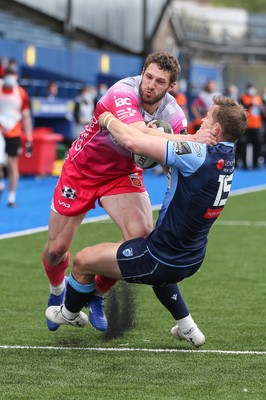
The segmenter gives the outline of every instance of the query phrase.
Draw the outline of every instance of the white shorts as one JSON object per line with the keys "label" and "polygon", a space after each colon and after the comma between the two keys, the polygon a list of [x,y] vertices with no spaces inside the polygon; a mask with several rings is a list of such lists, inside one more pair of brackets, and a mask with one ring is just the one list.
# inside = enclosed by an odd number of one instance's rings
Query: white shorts
{"label": "white shorts", "polygon": [[0,165],[4,165],[6,164],[6,160],[5,147],[6,147],[5,140],[0,130]]}

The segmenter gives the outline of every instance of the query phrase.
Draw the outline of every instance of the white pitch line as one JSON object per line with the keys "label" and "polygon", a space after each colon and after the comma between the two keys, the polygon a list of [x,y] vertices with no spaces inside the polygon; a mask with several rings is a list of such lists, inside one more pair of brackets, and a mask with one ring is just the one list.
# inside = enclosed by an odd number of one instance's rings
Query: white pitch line
{"label": "white pitch line", "polygon": [[[40,227],[29,229],[24,230],[5,234],[0,234],[0,240],[3,239],[7,239],[21,236],[28,235],[36,233],[43,232],[48,230],[48,226],[42,226],[44,227]],[[256,186],[242,189],[234,190],[230,192],[230,196],[241,195],[243,194],[256,192],[266,190],[266,185],[260,185]],[[102,216],[96,217],[89,217],[84,219],[82,223],[83,224],[102,221],[110,220],[110,218],[107,214]],[[161,208],[161,204],[160,204],[152,206],[152,210],[158,210]],[[241,222],[237,221],[237,223],[241,224]],[[260,225],[263,226],[265,225]]]}
{"label": "white pitch line", "polygon": [[18,346],[0,345],[0,349],[37,350],[75,351],[81,351],[116,352],[137,352],[160,353],[201,353],[222,354],[245,355],[266,355],[266,351],[245,351],[223,350],[211,350],[193,349],[189,350],[183,349],[159,349],[137,348],[115,348],[93,347],[67,347],[45,346]]}
{"label": "white pitch line", "polygon": [[[44,232],[48,230],[48,226],[44,226],[40,227],[23,230],[24,231],[18,231],[4,234],[0,234],[0,240],[3,239],[7,239],[16,237],[29,235],[37,233]],[[100,222],[107,221],[105,222],[111,221],[109,215],[104,215],[100,216],[92,217],[85,218],[82,222],[82,224],[84,224],[96,222]],[[161,208],[161,204],[157,204],[159,205],[154,205],[152,208],[153,211],[158,210]]]}
{"label": "white pitch line", "polygon": [[236,226],[247,226],[262,227],[266,227],[266,221],[255,221],[257,222],[251,221],[233,221],[235,220],[229,221],[221,221],[217,220],[219,221],[215,221],[215,225],[219,225]]}
{"label": "white pitch line", "polygon": [[266,186],[265,184],[263,185],[259,185],[251,187],[247,187],[245,188],[232,190],[229,195],[230,197],[232,196],[245,194],[250,193],[257,192],[261,191],[266,190]]}
{"label": "white pitch line", "polygon": [[[48,226],[44,226],[40,227],[23,230],[24,231],[18,231],[5,234],[0,234],[0,240],[3,239],[7,239],[22,236],[29,235],[41,232],[44,232],[48,230]],[[82,224],[95,222],[105,221],[110,219],[111,218],[107,215],[102,216],[94,217],[84,219],[82,222]]]}
{"label": "white pitch line", "polygon": [[[20,231],[4,234],[0,234],[0,240],[3,239],[15,238],[16,237],[29,235],[37,233],[46,231],[48,230],[48,226],[43,226],[43,227],[28,229],[29,230]],[[266,225],[266,221],[255,221],[257,222],[251,221],[221,221],[217,220],[219,221],[215,221],[215,225],[239,226],[244,226],[265,227]],[[103,216],[99,217],[94,217],[85,219],[81,224],[85,224],[95,222],[100,222],[107,221],[105,222],[111,221],[109,216]],[[155,208],[158,206],[154,206],[153,210],[157,210],[161,207]]]}

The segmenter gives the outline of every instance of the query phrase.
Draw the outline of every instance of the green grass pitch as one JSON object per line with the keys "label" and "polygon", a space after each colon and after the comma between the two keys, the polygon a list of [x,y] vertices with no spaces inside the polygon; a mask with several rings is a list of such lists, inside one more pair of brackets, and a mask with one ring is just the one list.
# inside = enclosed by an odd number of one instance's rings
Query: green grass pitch
{"label": "green grass pitch", "polygon": [[[148,399],[168,400],[265,399],[266,387],[266,238],[266,191],[230,197],[223,213],[212,229],[209,239],[206,259],[199,273],[181,283],[180,288],[189,306],[192,315],[206,337],[207,343],[199,350],[193,349],[189,343],[177,341],[169,334],[174,322],[171,317],[158,301],[149,287],[133,285],[136,308],[134,327],[125,332],[123,336],[112,340],[106,340],[104,334],[93,330],[90,326],[80,329],[64,326],[55,332],[48,332],[44,315],[48,293],[48,282],[41,264],[40,257],[47,233],[40,233],[0,241],[1,269],[0,290],[1,296],[0,351],[1,362],[0,375],[0,399],[5,400],[47,400],[82,400],[121,399],[129,400]],[[81,248],[94,243],[120,239],[120,233],[112,222],[107,221],[82,225],[72,247],[72,255]]]}

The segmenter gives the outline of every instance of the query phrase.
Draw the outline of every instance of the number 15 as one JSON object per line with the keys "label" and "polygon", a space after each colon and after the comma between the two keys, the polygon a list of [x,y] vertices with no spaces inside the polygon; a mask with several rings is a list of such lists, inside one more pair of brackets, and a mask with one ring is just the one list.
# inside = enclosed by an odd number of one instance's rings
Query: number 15
{"label": "number 15", "polygon": [[[224,206],[227,200],[228,194],[229,194],[232,182],[233,174],[229,175],[219,175],[218,182],[220,183],[215,201],[214,202],[213,206]],[[226,192],[227,194],[225,197],[223,196]]]}

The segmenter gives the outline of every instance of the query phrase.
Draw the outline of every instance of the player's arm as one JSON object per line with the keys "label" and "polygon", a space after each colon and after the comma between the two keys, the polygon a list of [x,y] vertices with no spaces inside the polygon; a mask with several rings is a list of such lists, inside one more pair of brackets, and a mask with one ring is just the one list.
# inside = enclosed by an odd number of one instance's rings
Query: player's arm
{"label": "player's arm", "polygon": [[27,140],[32,140],[32,122],[30,112],[30,110],[26,110],[26,109],[22,111],[22,119],[23,129]]}
{"label": "player's arm", "polygon": [[186,141],[191,142],[197,142],[205,144],[214,145],[218,144],[217,143],[215,133],[209,130],[204,130],[198,131],[193,135],[188,134],[186,135],[178,134],[174,135],[163,132],[161,130],[157,129],[156,125],[151,126],[147,126],[144,122],[137,122],[137,123],[130,124],[138,129],[143,133],[147,134],[151,136],[156,136],[163,137],[164,139],[173,141],[178,142],[182,142]]}
{"label": "player's arm", "polygon": [[22,106],[21,110],[22,120],[21,119],[23,130],[26,136],[26,140],[29,142],[32,142],[32,122],[30,108],[29,96],[23,88],[19,86],[19,90],[22,101]]}
{"label": "player's arm", "polygon": [[[106,112],[101,114],[99,118],[99,123],[102,127],[106,127],[112,135],[118,141],[120,145],[124,147],[129,151],[136,154],[141,154],[145,156],[149,157],[161,164],[163,164],[166,145],[166,141],[164,137],[159,136],[155,135],[152,139],[149,135],[145,134],[138,128],[132,124],[130,125],[124,123],[115,117],[110,113]],[[175,135],[169,135],[170,138]]]}

